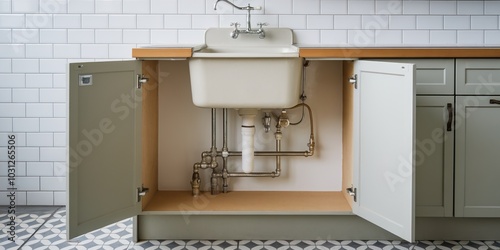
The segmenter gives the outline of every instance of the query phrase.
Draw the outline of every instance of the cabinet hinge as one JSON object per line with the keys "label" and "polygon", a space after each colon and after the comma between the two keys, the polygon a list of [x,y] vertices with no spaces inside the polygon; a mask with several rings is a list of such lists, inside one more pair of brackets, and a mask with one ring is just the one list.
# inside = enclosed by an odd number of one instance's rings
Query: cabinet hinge
{"label": "cabinet hinge", "polygon": [[357,74],[354,75],[349,78],[349,83],[354,84],[355,89],[357,89],[358,83],[358,81]]}
{"label": "cabinet hinge", "polygon": [[355,188],[351,186],[351,187],[346,189],[346,191],[348,194],[349,195],[353,197],[354,202],[357,202],[357,188]]}
{"label": "cabinet hinge", "polygon": [[137,74],[137,89],[141,89],[143,84],[147,83],[149,79],[144,76],[145,75]]}
{"label": "cabinet hinge", "polygon": [[149,189],[144,187],[145,186],[142,186],[137,188],[137,202],[140,202],[143,196],[144,196],[148,193]]}

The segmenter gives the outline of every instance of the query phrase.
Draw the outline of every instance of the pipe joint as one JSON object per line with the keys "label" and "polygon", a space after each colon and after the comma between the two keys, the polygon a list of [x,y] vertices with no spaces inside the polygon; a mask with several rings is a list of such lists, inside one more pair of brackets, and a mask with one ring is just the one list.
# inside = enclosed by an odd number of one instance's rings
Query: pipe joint
{"label": "pipe joint", "polygon": [[275,172],[271,173],[273,174],[272,178],[280,177],[281,173],[281,170],[280,169],[276,169]]}
{"label": "pipe joint", "polygon": [[284,108],[281,112],[280,116],[278,118],[277,127],[285,128],[289,126],[290,125],[290,121],[287,114],[285,109]]}
{"label": "pipe joint", "polygon": [[212,174],[211,181],[211,194],[214,195],[218,194],[218,180],[215,174],[213,176]]}
{"label": "pipe joint", "polygon": [[209,168],[214,169],[218,167],[218,162],[214,160],[214,161],[207,162],[195,163],[195,168],[201,169],[205,169]]}
{"label": "pipe joint", "polygon": [[215,147],[211,147],[211,151],[209,152],[208,152],[212,158],[215,158],[217,155],[217,148]]}
{"label": "pipe joint", "polygon": [[278,132],[275,132],[275,140],[277,141],[281,141],[281,140],[283,136],[281,132],[280,131],[276,131]]}
{"label": "pipe joint", "polygon": [[308,155],[306,155],[306,157],[308,156],[312,156],[314,155],[315,145],[314,136],[313,138],[312,134],[309,140],[309,143],[307,144],[309,149],[308,151]]}
{"label": "pipe joint", "polygon": [[192,195],[194,196],[198,196],[200,192],[200,181],[201,183],[200,177],[198,172],[194,172],[192,176],[191,184],[192,188]]}

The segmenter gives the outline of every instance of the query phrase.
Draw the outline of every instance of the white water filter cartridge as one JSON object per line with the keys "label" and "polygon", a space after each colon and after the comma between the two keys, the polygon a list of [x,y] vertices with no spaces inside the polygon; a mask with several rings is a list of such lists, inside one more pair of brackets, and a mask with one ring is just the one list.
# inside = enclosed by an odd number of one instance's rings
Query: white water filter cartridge
{"label": "white water filter cartridge", "polygon": [[244,114],[240,113],[242,120],[241,134],[242,136],[242,166],[243,172],[248,173],[252,173],[254,166],[254,144],[255,126],[254,122],[255,114],[247,114],[249,113]]}

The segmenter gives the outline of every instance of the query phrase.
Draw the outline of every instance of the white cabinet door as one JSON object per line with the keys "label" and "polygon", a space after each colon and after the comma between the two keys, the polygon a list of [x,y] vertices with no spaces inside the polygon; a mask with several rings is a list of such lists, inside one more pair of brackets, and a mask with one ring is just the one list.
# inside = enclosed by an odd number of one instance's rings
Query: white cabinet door
{"label": "white cabinet door", "polygon": [[354,92],[354,121],[353,150],[354,154],[353,175],[353,185],[357,192],[356,201],[353,206],[353,212],[365,219],[410,242],[414,241],[414,162],[415,120],[414,65],[410,64],[364,61],[356,61],[354,67],[354,71],[357,76],[357,88]]}
{"label": "white cabinet door", "polygon": [[141,184],[141,174],[140,170],[141,160],[141,90],[137,88],[137,74],[141,74],[141,63],[137,61],[117,62],[70,63],[69,108],[69,144],[68,175],[67,235],[69,239],[118,221],[138,214],[141,208],[138,199],[138,188]]}

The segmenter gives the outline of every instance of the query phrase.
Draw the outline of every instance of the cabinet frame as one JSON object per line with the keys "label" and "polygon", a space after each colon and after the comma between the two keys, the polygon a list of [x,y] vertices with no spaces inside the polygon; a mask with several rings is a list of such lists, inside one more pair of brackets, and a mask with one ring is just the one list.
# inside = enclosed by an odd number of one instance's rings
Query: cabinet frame
{"label": "cabinet frame", "polygon": [[[158,79],[159,75],[158,68],[158,61],[140,61],[132,63],[142,66],[141,70],[136,70],[135,74],[142,75],[150,81],[142,86],[141,100],[138,104],[136,110],[142,126],[136,126],[140,131],[133,134],[140,139],[137,143],[141,157],[142,156],[138,175],[142,183],[136,183],[137,188],[130,197],[137,197],[141,185],[149,189],[149,192],[138,201],[135,207],[139,207],[144,212],[140,212],[136,209],[131,213],[127,213],[128,216],[138,215],[134,224],[135,227],[141,223],[139,217],[151,213],[144,210],[151,202],[158,191],[158,182],[157,178],[158,166],[158,143],[157,139],[158,133]],[[389,213],[382,216],[375,214],[370,215],[372,210],[367,204],[376,204],[362,201],[369,200],[367,195],[364,199],[360,190],[358,200],[349,202],[353,205],[353,213],[358,213],[366,219],[372,221],[410,241],[414,241],[413,190],[413,170],[409,172],[408,180],[404,184],[404,193],[400,193],[406,202],[405,209],[402,210],[404,219],[404,230],[398,227],[400,223],[396,223],[395,226],[388,226],[392,224],[402,216],[387,219],[383,216],[392,216],[396,213]],[[389,76],[392,80],[383,82],[391,82],[397,85],[402,84],[408,87],[408,92],[403,95],[407,97],[405,103],[409,101],[411,105],[405,105],[410,109],[408,115],[401,121],[408,125],[409,131],[413,131],[414,103],[415,96],[413,90],[414,70],[412,65],[403,64],[366,62],[367,64],[379,69],[384,69],[383,64],[392,70],[379,73],[374,79],[379,80]],[[369,167],[359,167],[365,165],[357,162],[361,156],[352,154],[355,158],[353,162],[352,169],[354,178],[350,181],[346,179],[347,184],[362,185],[364,180],[360,181],[361,171]],[[72,228],[76,225],[72,223],[68,226],[68,237],[70,238],[101,226],[105,223],[111,223],[107,220],[104,222],[91,222],[92,225],[82,230],[76,231]],[[348,78],[343,80],[347,83],[346,88],[353,88],[363,85],[363,73],[357,71],[355,66],[355,73],[360,76],[360,81],[355,85],[350,85]],[[360,117],[360,114],[366,113],[356,108],[360,100],[354,97],[352,108],[355,116]],[[413,149],[413,138],[408,141],[404,140],[405,148]],[[402,75],[405,81],[393,81],[395,77],[400,77],[400,73],[393,73],[397,71],[406,72]],[[395,207],[402,199],[391,199],[396,205],[384,204],[388,207]],[[299,213],[290,214],[295,215],[313,216],[317,213]],[[376,72],[365,67],[366,77]],[[199,214],[199,211],[188,211],[187,214],[192,215],[204,215],[204,213]],[[351,140],[360,139],[355,130],[352,134]],[[182,217],[186,215],[185,211],[174,212],[177,216]],[[267,212],[251,213],[249,215],[258,216],[268,214]],[[77,87],[73,79],[70,86],[70,92]],[[70,111],[79,105],[74,102],[70,102]],[[395,163],[398,159],[398,155],[394,154],[387,157],[392,158]],[[353,200],[343,190],[342,192],[346,200]],[[78,171],[77,168],[74,172],[69,174],[70,181]],[[379,93],[385,93],[390,96],[390,85],[389,88]],[[78,131],[70,130],[70,136],[78,133]],[[68,208],[73,215],[74,204]],[[414,132],[410,132],[407,136],[414,138]],[[80,64],[84,68],[93,63]],[[76,192],[70,191],[73,200]],[[370,147],[364,147],[365,152],[370,151]],[[395,164],[391,168],[396,169],[400,166]],[[411,154],[413,150],[409,150],[409,158],[412,159]],[[74,74],[70,74],[72,79],[78,76]],[[335,211],[323,215],[334,215]],[[410,159],[410,168],[413,169],[413,164]],[[70,190],[75,190],[79,187],[73,186]],[[150,214],[163,214],[160,212],[153,212]],[[76,183],[69,181],[71,187]],[[123,215],[115,217],[117,219],[123,218]],[[352,143],[352,147],[357,147],[356,143]],[[249,213],[244,212],[239,216],[242,216]],[[209,213],[205,213],[205,215],[217,214]],[[76,64],[72,64],[71,67],[76,67]],[[359,118],[352,116],[353,120]],[[382,121],[372,120],[375,122],[384,122]],[[283,213],[275,213],[276,216]],[[357,92],[354,88],[352,93]],[[356,66],[357,61],[352,64]],[[358,61],[360,65],[363,61]],[[89,185],[94,184],[89,181]],[[113,197],[112,194],[107,197]],[[366,128],[370,128],[367,124]],[[352,149],[356,152],[356,148]],[[359,206],[362,202],[363,206]],[[377,93],[372,90],[372,93]],[[367,181],[366,185],[369,186]],[[78,112],[72,112],[78,114]]]}

